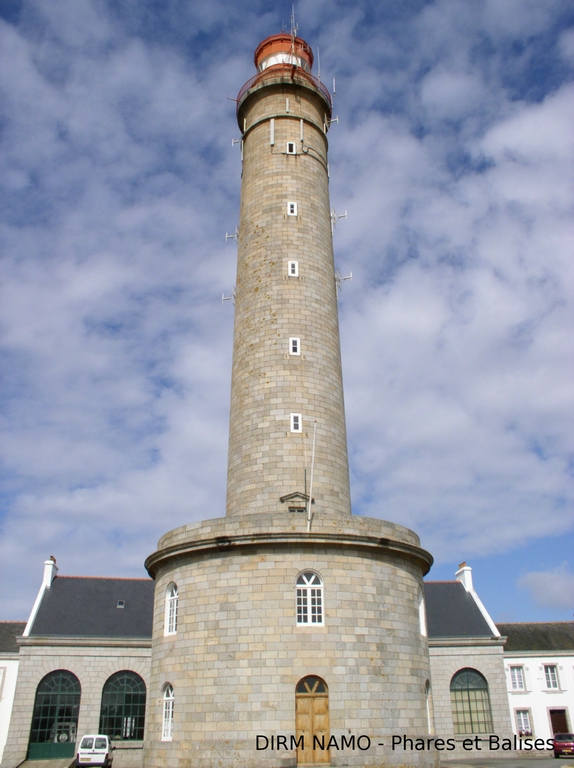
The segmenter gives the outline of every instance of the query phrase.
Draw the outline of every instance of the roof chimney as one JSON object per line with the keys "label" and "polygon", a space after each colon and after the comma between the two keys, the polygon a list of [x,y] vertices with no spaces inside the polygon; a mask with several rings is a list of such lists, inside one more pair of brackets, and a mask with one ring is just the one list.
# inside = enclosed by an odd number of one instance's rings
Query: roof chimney
{"label": "roof chimney", "polygon": [[44,562],[43,586],[48,589],[50,588],[53,581],[57,574],[58,570],[56,563],[56,558],[52,555],[49,559]]}
{"label": "roof chimney", "polygon": [[455,574],[455,579],[463,584],[466,591],[473,591],[472,570],[471,566],[467,566],[466,562],[462,562],[459,566],[459,568]]}

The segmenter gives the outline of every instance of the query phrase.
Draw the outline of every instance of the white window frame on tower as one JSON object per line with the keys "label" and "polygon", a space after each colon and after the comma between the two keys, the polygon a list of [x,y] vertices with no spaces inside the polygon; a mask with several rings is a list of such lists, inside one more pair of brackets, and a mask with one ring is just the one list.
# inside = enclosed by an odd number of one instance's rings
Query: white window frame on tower
{"label": "white window frame on tower", "polygon": [[304,571],[298,575],[296,582],[296,621],[298,626],[324,626],[324,594],[323,581],[320,575],[313,571]]}
{"label": "white window frame on tower", "polygon": [[513,665],[510,668],[511,689],[514,691],[525,691],[524,670],[523,666]]}
{"label": "white window frame on tower", "polygon": [[299,268],[298,261],[289,261],[288,264],[288,276],[291,277],[298,277],[299,275]]}
{"label": "white window frame on tower", "polygon": [[287,204],[287,215],[290,216],[295,216],[295,218],[298,214],[298,207],[297,202],[291,201],[290,200]]}
{"label": "white window frame on tower", "polygon": [[297,413],[290,413],[290,431],[294,433],[302,433],[302,415]]}
{"label": "white window frame on tower", "polygon": [[171,582],[166,590],[165,620],[164,625],[164,632],[165,636],[177,634],[178,614],[178,601],[179,599],[177,583]]}
{"label": "white window frame on tower", "polygon": [[175,699],[173,686],[169,683],[164,686],[163,699],[162,735],[161,740],[164,741],[172,741],[173,733],[174,703],[174,699]]}
{"label": "white window frame on tower", "polygon": [[298,356],[301,354],[301,350],[300,339],[292,336],[289,340],[289,354],[294,356]]}
{"label": "white window frame on tower", "polygon": [[292,141],[288,141],[286,145],[286,154],[292,155],[296,155],[297,153],[297,146],[296,142]]}

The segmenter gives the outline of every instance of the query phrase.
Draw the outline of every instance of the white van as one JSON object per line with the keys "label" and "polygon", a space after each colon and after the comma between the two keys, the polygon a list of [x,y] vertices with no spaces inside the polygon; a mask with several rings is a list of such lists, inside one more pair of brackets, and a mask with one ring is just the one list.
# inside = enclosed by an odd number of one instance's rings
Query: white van
{"label": "white van", "polygon": [[112,750],[116,748],[112,746],[108,736],[100,734],[94,735],[89,734],[82,737],[77,753],[76,762],[76,766],[104,766],[107,768],[112,766],[113,757]]}

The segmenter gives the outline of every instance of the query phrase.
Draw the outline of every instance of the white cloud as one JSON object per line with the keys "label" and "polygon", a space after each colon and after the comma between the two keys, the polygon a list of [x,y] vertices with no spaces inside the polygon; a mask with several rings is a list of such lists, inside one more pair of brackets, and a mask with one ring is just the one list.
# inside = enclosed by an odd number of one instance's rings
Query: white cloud
{"label": "white cloud", "polygon": [[518,586],[529,591],[532,600],[539,606],[545,608],[574,609],[574,574],[570,572],[569,566],[564,563],[551,571],[533,571],[525,574],[518,579]]}
{"label": "white cloud", "polygon": [[[0,163],[1,240],[4,289],[0,309],[4,371],[1,460],[6,481],[2,563],[8,584],[20,585],[5,601],[11,616],[24,617],[39,583],[42,560],[55,553],[63,573],[137,574],[160,534],[184,522],[223,514],[233,309],[219,302],[234,284],[235,246],[222,241],[238,220],[240,165],[232,97],[252,73],[251,52],[260,39],[277,29],[286,10],[277,6],[262,14],[239,3],[188,4],[178,10],[126,2],[114,14],[100,2],[59,0],[53,4],[25,3],[19,24],[0,22],[3,153]],[[559,4],[515,0],[511,15],[491,2],[478,6],[442,0],[415,11],[404,3],[393,17],[386,5],[303,5],[298,14],[301,32],[321,54],[324,81],[337,74],[339,124],[329,133],[332,201],[338,211],[348,210],[335,235],[336,262],[343,272],[354,271],[340,299],[344,371],[355,511],[413,525],[439,560],[503,551],[537,538],[570,530],[572,490],[568,469],[572,446],[567,429],[573,408],[566,361],[571,351],[572,226],[570,216],[572,89],[555,73],[541,98],[516,97],[508,79],[528,87],[529,35],[548,34],[559,18]],[[566,57],[570,32],[562,30],[550,55]],[[508,51],[514,35],[523,52],[513,58]],[[96,562],[84,553],[102,552]]]}

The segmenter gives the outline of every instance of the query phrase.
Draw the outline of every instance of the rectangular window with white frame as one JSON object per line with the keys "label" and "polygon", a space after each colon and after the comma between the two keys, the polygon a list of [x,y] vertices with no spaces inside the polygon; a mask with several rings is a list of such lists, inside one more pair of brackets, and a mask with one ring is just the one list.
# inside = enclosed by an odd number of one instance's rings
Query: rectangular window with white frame
{"label": "rectangular window with white frame", "polygon": [[297,216],[297,202],[288,202],[287,205],[287,215],[290,216]]}
{"label": "rectangular window with white frame", "polygon": [[302,418],[301,414],[292,413],[290,416],[290,426],[291,432],[296,433],[302,433]]}
{"label": "rectangular window with white frame", "polygon": [[295,142],[287,142],[286,147],[286,154],[294,155],[297,154],[297,146]]}
{"label": "rectangular window with white frame", "polygon": [[559,688],[557,665],[545,665],[544,668],[546,684],[546,688],[549,690],[558,690]]}
{"label": "rectangular window with white frame", "polygon": [[530,710],[526,709],[520,710],[515,710],[516,722],[518,734],[521,737],[528,736],[532,736],[532,728],[530,714]]}
{"label": "rectangular window with white frame", "polygon": [[524,670],[522,666],[510,666],[511,689],[514,691],[525,691],[524,674]]}
{"label": "rectangular window with white frame", "polygon": [[291,277],[299,277],[298,262],[296,261],[289,261],[288,264],[288,276]]}
{"label": "rectangular window with white frame", "polygon": [[289,339],[289,351],[290,355],[294,355],[299,356],[300,354],[300,339],[293,337]]}

